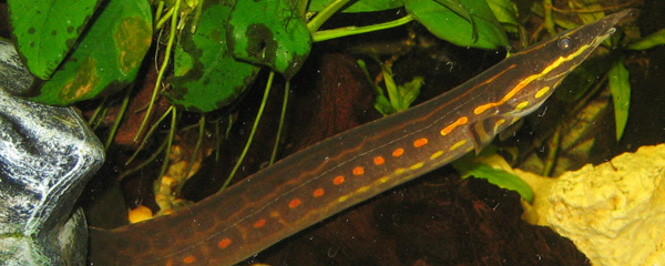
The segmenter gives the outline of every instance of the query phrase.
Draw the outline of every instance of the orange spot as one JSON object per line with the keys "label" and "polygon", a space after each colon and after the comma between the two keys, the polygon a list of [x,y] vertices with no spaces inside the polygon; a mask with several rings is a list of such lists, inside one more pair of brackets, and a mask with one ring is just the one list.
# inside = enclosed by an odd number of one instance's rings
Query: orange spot
{"label": "orange spot", "polygon": [[341,176],[336,176],[333,180],[333,184],[338,185],[342,184],[345,180],[344,176],[339,175]]}
{"label": "orange spot", "polygon": [[143,205],[141,205],[136,208],[132,210],[128,213],[128,218],[130,223],[137,223],[143,221],[148,220],[153,218],[153,213],[151,209]]}
{"label": "orange spot", "polygon": [[298,207],[300,204],[301,206],[302,201],[299,199],[294,199],[289,202],[288,207],[292,209]]}
{"label": "orange spot", "polygon": [[223,239],[217,243],[217,246],[222,249],[224,249],[228,247],[232,242],[231,239],[227,238],[225,238]]}
{"label": "orange spot", "polygon": [[403,148],[397,148],[399,149],[395,149],[392,154],[393,157],[399,157],[403,155],[405,151],[404,150]]}
{"label": "orange spot", "polygon": [[265,219],[261,219],[259,220],[253,224],[253,227],[256,228],[260,228],[264,226],[265,226],[266,222],[266,220]]}
{"label": "orange spot", "polygon": [[428,143],[428,139],[426,138],[421,138],[419,139],[418,139],[413,143],[414,147],[419,148],[417,147],[421,147],[427,144]]}
{"label": "orange spot", "polygon": [[318,188],[313,191],[313,196],[315,197],[319,197],[324,195],[324,189],[322,188]]}
{"label": "orange spot", "polygon": [[478,106],[478,107],[474,109],[474,113],[478,115],[481,114],[489,109],[493,107],[495,107],[503,103],[501,102],[497,102],[499,103],[490,103]]}
{"label": "orange spot", "polygon": [[190,264],[196,262],[196,257],[192,255],[191,255],[184,257],[182,261],[186,264]]}
{"label": "orange spot", "polygon": [[451,124],[442,129],[440,133],[442,135],[446,135],[453,131],[457,126],[463,125],[467,123],[468,122],[468,118],[464,116],[462,117],[461,117]]}
{"label": "orange spot", "polygon": [[281,214],[277,211],[274,211],[270,213],[270,216],[274,218],[281,216],[279,215]]}
{"label": "orange spot", "polygon": [[383,165],[381,164],[385,163],[385,159],[381,156],[376,156],[378,157],[374,157],[373,161],[375,165]]}
{"label": "orange spot", "polygon": [[357,167],[355,167],[352,172],[353,172],[354,175],[360,175],[364,174],[364,168],[359,166]]}

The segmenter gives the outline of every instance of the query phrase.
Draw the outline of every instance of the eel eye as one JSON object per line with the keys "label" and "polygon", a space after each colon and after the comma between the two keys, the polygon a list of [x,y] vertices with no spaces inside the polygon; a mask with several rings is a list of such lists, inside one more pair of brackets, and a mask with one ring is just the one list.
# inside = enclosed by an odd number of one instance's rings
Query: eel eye
{"label": "eel eye", "polygon": [[559,48],[563,50],[567,50],[571,48],[572,46],[572,41],[571,39],[566,37],[567,38],[562,38],[558,40],[557,44]]}

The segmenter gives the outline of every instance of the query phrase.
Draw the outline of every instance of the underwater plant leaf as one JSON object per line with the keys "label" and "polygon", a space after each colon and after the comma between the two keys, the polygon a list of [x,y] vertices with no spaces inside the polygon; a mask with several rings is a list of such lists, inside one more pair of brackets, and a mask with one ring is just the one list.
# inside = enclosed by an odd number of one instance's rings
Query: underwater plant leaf
{"label": "underwater plant leaf", "polygon": [[98,18],[93,22],[89,30],[76,48],[63,64],[58,68],[49,81],[43,83],[41,87],[34,87],[27,96],[31,100],[47,104],[58,105],[66,105],[115,92],[123,88],[134,80],[146,53],[152,43],[152,11],[149,3],[145,1],[133,1],[111,0],[100,13]]}
{"label": "underwater plant leaf", "polygon": [[229,104],[241,94],[254,79],[260,67],[248,63],[236,60],[227,50],[225,28],[219,25],[225,25],[232,10],[232,1],[208,0],[204,4],[200,21],[194,34],[189,31],[183,31],[175,49],[174,64],[174,77],[170,81],[172,86],[163,93],[170,103],[190,111],[206,112],[213,111]]}
{"label": "underwater plant leaf", "polygon": [[502,188],[518,192],[525,201],[532,202],[534,197],[532,188],[517,175],[498,169],[496,169],[484,163],[474,161],[466,157],[452,163],[453,167],[458,171],[463,178],[468,178],[469,176],[473,176],[477,178],[485,179],[489,182]]}
{"label": "underwater plant leaf", "polygon": [[420,89],[424,83],[424,78],[420,76],[416,76],[410,81],[398,86],[398,90],[401,96],[400,109],[403,110],[407,110],[420,94]]}
{"label": "underwater plant leaf", "polygon": [[615,117],[616,139],[620,140],[624,131],[628,118],[628,113],[630,104],[631,88],[629,77],[629,73],[624,64],[623,58],[621,58],[614,62],[608,74],[609,76],[609,84],[612,95],[614,105]]}
{"label": "underwater plant leaf", "polygon": [[665,28],[661,29],[654,33],[633,43],[630,44],[627,48],[631,50],[646,50],[654,47],[657,46],[665,44]]}
{"label": "underwater plant leaf", "polygon": [[9,20],[13,28],[12,35],[18,49],[28,68],[34,75],[43,80],[48,80],[56,69],[67,55],[94,12],[99,0],[8,0]]}
{"label": "underwater plant leaf", "polygon": [[308,56],[311,46],[311,36],[305,22],[297,13],[296,8],[291,0],[277,0],[273,1],[238,1],[234,7],[226,27],[227,45],[233,56],[239,59],[253,63],[267,66],[289,79],[299,70]]}
{"label": "underwater plant leaf", "polygon": [[444,7],[452,11],[459,16],[470,23],[473,24],[474,22],[471,16],[469,9],[462,4],[459,0],[433,0],[433,2],[435,2]]}
{"label": "underwater plant leaf", "polygon": [[499,22],[517,27],[521,26],[517,18],[517,14],[518,12],[514,2],[509,0],[487,0],[486,2],[494,14],[496,18]]}
{"label": "underwater plant leaf", "polygon": [[380,113],[384,116],[387,116],[393,114],[397,112],[388,99],[385,95],[378,95],[375,99],[374,108]]}
{"label": "underwater plant leaf", "polygon": [[[360,0],[356,1],[351,1],[352,3],[340,11],[347,13],[370,12],[382,11],[385,10],[398,8],[403,6],[402,0]],[[335,0],[311,0],[308,7],[308,11],[313,12],[318,12],[322,10],[332,2]]]}
{"label": "underwater plant leaf", "polygon": [[470,15],[471,20],[466,19],[450,8],[439,3],[429,0],[411,0],[405,2],[405,9],[411,14],[431,32],[438,37],[459,46],[480,48],[485,49],[495,49],[499,47],[508,47],[509,45],[506,34],[489,7],[485,1],[458,0],[461,5],[467,10]]}

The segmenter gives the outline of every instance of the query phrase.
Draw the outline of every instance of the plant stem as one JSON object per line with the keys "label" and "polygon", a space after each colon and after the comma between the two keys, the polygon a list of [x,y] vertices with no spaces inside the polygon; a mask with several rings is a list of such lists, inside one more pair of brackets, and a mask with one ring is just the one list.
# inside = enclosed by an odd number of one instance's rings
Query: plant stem
{"label": "plant stem", "polygon": [[314,42],[318,42],[327,40],[370,32],[375,31],[387,29],[396,27],[401,26],[414,20],[414,18],[411,14],[396,20],[378,24],[367,26],[358,27],[356,26],[352,26],[328,30],[319,31],[312,33],[312,38]]}
{"label": "plant stem", "polygon": [[171,17],[172,20],[171,25],[169,39],[166,46],[166,50],[164,54],[164,59],[158,73],[157,79],[155,83],[155,87],[153,91],[149,105],[142,122],[133,140],[136,141],[141,134],[149,119],[151,115],[157,95],[160,89],[160,85],[163,79],[164,74],[168,65],[169,65],[171,53],[174,44],[176,32],[176,26],[178,22],[178,16],[177,16],[180,5],[181,0],[177,0],[173,8],[173,14]]}
{"label": "plant stem", "polygon": [[310,33],[316,32],[322,25],[326,21],[334,14],[340,9],[347,4],[351,0],[336,0],[322,10],[307,24],[307,28],[309,29]]}
{"label": "plant stem", "polygon": [[284,124],[287,108],[289,96],[290,84],[290,80],[287,80],[285,86],[284,95],[281,113],[280,116],[280,120],[277,133],[276,139],[274,144],[272,153],[270,161],[270,164],[273,164],[276,160],[279,143],[280,142]]}
{"label": "plant stem", "polygon": [[220,191],[224,190],[227,187],[237,171],[240,167],[244,159],[248,152],[250,146],[252,142],[263,113],[264,111],[267,100],[272,84],[275,72],[271,71],[269,75],[267,83],[265,89],[262,102],[257,113],[257,116],[255,120],[251,131],[246,144],[237,162],[226,180],[220,189]]}

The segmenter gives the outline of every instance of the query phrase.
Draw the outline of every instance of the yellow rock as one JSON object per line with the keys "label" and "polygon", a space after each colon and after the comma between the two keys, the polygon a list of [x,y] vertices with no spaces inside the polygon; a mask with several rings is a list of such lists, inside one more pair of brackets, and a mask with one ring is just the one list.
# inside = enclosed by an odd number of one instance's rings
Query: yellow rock
{"label": "yellow rock", "polygon": [[566,172],[558,178],[548,180],[541,177],[524,177],[525,181],[531,185],[535,192],[535,200],[533,206],[527,206],[524,218],[530,222],[543,225],[547,224],[560,234],[572,240],[580,250],[588,256],[594,265],[662,265],[665,261],[665,194],[665,183],[662,178],[665,173],[665,145],[641,147],[636,153],[625,153],[616,157],[609,162],[597,166],[587,165],[574,172]]}

